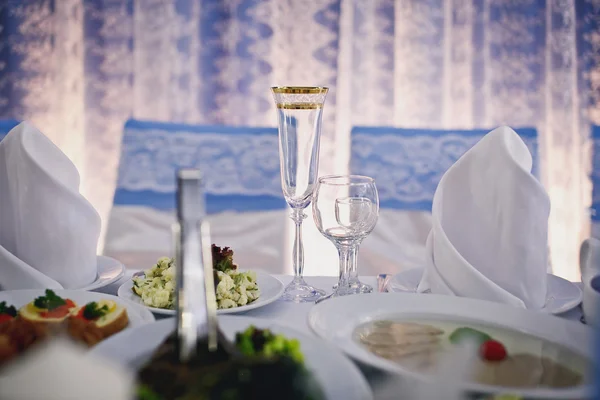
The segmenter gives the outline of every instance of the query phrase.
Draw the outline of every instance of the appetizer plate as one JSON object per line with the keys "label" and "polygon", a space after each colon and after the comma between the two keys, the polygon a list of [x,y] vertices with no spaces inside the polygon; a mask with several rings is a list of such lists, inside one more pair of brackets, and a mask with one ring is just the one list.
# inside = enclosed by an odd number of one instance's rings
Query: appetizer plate
{"label": "appetizer plate", "polygon": [[[555,275],[551,274],[547,274],[547,291],[546,304],[540,311],[551,314],[560,314],[568,311],[578,306],[582,300],[582,291],[578,286],[571,282]],[[424,270],[423,268],[420,267],[407,270],[397,274],[390,278],[387,286],[388,292],[416,292],[418,286],[421,280]]]}
{"label": "appetizer plate", "polygon": [[[122,305],[126,308],[129,320],[129,324],[126,330],[132,328],[138,327],[155,321],[154,315],[147,309],[131,302],[112,295],[101,293],[76,290],[65,290],[57,289],[53,290],[59,297],[71,299],[80,306],[92,301],[107,300],[112,300]],[[0,302],[5,301],[10,305],[14,305],[17,309],[30,302],[36,298],[45,294],[45,290],[39,289],[28,289],[26,290],[0,291]]]}
{"label": "appetizer plate", "polygon": [[[282,295],[284,291],[284,285],[280,280],[271,275],[262,272],[256,271],[257,283],[261,293],[260,297],[255,301],[247,305],[228,309],[221,309],[216,312],[220,315],[223,314],[229,314],[240,313],[265,306],[279,299]],[[133,292],[132,288],[133,284],[133,280],[128,280],[118,288],[118,296],[147,308],[157,315],[166,315],[175,316],[175,310],[164,309],[145,306],[143,302],[139,296]],[[138,272],[133,276],[138,276],[144,272]]]}
{"label": "appetizer plate", "polygon": [[[352,358],[379,369],[401,375],[399,381],[432,383],[447,377],[438,375],[427,375],[419,373],[386,359],[375,355],[359,342],[356,336],[356,328],[364,324],[380,320],[410,320],[433,321],[430,325],[435,325],[435,321],[487,327],[490,331],[509,330],[515,337],[524,334],[533,340],[542,340],[563,347],[577,356],[589,360],[590,346],[593,336],[593,331],[585,325],[544,314],[525,310],[496,303],[471,299],[430,294],[392,293],[373,293],[369,294],[338,297],[315,305],[308,314],[308,325],[319,336],[334,344]],[[504,392],[528,398],[563,399],[583,399],[591,388],[588,384],[562,389],[540,388],[509,388],[457,381],[448,383],[456,384],[464,391],[483,393],[491,393]]]}
{"label": "appetizer plate", "polygon": [[114,283],[124,275],[125,267],[120,261],[109,257],[99,255],[97,258],[97,266],[98,270],[96,279],[91,283],[79,288],[72,288],[79,290],[85,290],[89,291],[98,289]]}
{"label": "appetizer plate", "polygon": [[[292,329],[277,325],[261,319],[238,316],[223,316],[219,318],[219,327],[228,339],[234,340],[236,333],[243,331],[252,324],[261,329],[270,329],[274,332],[283,334],[287,337],[299,339],[305,359],[305,364],[321,385],[328,400],[338,399],[351,400],[368,400],[373,398],[369,385],[357,367],[348,359],[334,348],[323,341],[314,337],[302,334]],[[134,329],[119,333],[99,344],[92,350],[91,354],[105,357],[131,367],[138,368],[151,357],[152,353],[175,328],[175,321],[172,317]]]}

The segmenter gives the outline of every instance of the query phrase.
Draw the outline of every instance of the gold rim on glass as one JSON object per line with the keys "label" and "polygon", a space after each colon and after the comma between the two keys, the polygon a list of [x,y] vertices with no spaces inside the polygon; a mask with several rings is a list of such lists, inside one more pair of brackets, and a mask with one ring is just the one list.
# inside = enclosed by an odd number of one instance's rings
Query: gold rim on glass
{"label": "gold rim on glass", "polygon": [[323,104],[321,103],[277,103],[277,105],[276,105],[278,109],[319,109],[323,108]]}
{"label": "gold rim on glass", "polygon": [[369,184],[374,184],[375,182],[374,178],[366,176],[360,175],[327,175],[319,178],[318,181],[321,184],[341,186],[353,186]]}
{"label": "gold rim on glass", "polygon": [[319,87],[287,86],[277,86],[271,88],[272,92],[276,94],[323,94],[328,92],[328,87]]}

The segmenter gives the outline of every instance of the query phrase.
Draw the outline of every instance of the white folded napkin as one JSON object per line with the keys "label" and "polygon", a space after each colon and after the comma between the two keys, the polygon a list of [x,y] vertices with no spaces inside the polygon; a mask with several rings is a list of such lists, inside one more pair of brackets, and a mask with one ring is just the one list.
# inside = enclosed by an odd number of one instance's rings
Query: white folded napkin
{"label": "white folded napkin", "polygon": [[96,254],[101,222],[98,213],[79,192],[79,174],[72,162],[44,135],[29,123],[23,122],[13,129],[0,143],[0,285],[3,289],[64,288],[78,288],[95,281],[97,273],[97,263]]}
{"label": "white folded napkin", "polygon": [[547,287],[547,234],[550,205],[549,197],[540,183],[531,173],[532,158],[525,144],[513,130],[507,127],[500,127],[489,133],[459,159],[443,176],[434,195],[432,213],[432,228],[427,241],[428,263],[417,291],[468,297],[504,303],[526,308],[539,309],[545,305]]}
{"label": "white folded napkin", "polygon": [[53,400],[131,400],[134,396],[134,380],[132,372],[119,365],[92,355],[87,351],[70,342],[63,340],[53,340],[28,351],[22,358],[11,362],[0,376],[0,398],[8,400],[36,399]]}

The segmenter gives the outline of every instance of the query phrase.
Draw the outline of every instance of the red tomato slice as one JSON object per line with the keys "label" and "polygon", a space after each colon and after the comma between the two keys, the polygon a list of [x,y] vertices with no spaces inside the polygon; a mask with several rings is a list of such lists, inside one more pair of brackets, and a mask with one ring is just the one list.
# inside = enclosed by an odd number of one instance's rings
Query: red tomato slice
{"label": "red tomato slice", "polygon": [[67,316],[72,308],[75,307],[75,303],[71,299],[66,299],[65,304],[53,309],[48,311],[40,312],[40,316],[44,318],[61,318]]}
{"label": "red tomato slice", "polygon": [[0,314],[0,324],[3,323],[7,322],[15,318],[8,314]]}

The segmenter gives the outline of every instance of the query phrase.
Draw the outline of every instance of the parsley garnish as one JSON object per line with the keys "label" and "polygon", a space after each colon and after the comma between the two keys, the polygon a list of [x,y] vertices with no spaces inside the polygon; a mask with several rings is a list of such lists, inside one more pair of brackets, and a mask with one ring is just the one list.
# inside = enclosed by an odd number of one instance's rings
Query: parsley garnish
{"label": "parsley garnish", "polygon": [[139,385],[137,389],[137,396],[139,400],[161,400],[162,398],[151,389],[147,386],[143,385]]}
{"label": "parsley garnish", "polygon": [[16,317],[17,313],[17,311],[15,307],[13,306],[8,306],[6,302],[5,301],[1,301],[3,302],[0,302],[0,315],[5,314],[10,315],[8,316]]}
{"label": "parsley garnish", "polygon": [[83,314],[83,315],[85,319],[91,320],[99,318],[107,314],[109,310],[107,306],[103,305],[102,307],[98,307],[98,304],[95,302],[91,302],[87,304],[86,305],[84,309]]}
{"label": "parsley garnish", "polygon": [[52,310],[66,304],[65,300],[58,296],[50,289],[46,289],[45,296],[41,296],[35,299],[34,302],[35,307],[42,309]]}

